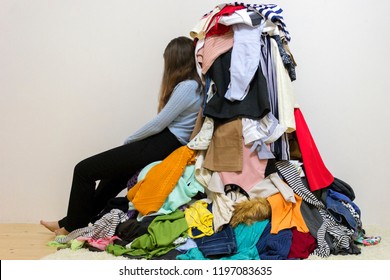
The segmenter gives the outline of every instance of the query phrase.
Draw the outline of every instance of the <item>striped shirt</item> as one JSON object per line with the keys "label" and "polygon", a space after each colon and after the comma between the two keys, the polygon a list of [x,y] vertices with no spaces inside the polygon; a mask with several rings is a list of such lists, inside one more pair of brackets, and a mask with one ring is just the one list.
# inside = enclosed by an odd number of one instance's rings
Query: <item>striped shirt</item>
{"label": "striped shirt", "polygon": [[338,251],[348,250],[352,243],[352,236],[354,231],[335,221],[332,215],[328,211],[323,203],[317,199],[317,198],[309,189],[305,187],[294,165],[288,161],[279,161],[275,163],[277,169],[283,178],[296,194],[302,197],[303,201],[316,207],[322,218],[322,223],[317,232],[317,247],[313,253],[321,257],[327,257],[331,254],[330,245],[325,241],[325,236],[327,233],[332,237],[334,245]]}
{"label": "striped shirt", "polygon": [[56,242],[63,244],[65,244],[71,241],[80,237],[85,237],[95,239],[97,239],[109,237],[113,237],[116,231],[117,226],[122,223],[128,220],[128,216],[122,211],[118,209],[113,209],[109,212],[104,215],[92,225],[85,227],[76,229],[71,232],[65,236],[57,236],[55,239]]}

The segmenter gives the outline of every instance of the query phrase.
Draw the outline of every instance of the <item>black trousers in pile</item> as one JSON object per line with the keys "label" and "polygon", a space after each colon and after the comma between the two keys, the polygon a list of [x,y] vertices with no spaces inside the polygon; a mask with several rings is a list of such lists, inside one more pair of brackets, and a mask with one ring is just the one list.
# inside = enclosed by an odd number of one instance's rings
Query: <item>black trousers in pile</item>
{"label": "black trousers in pile", "polygon": [[[166,158],[167,156],[182,145],[172,133],[167,128],[159,133],[142,140],[120,146],[93,156],[81,161],[75,166],[68,206],[67,215],[59,221],[60,227],[64,227],[69,232],[79,228],[86,227],[92,218],[98,214],[103,210],[109,200],[117,196],[121,191],[127,187],[128,180],[141,169],[150,163]],[[98,185],[96,186],[96,181],[100,181]]]}

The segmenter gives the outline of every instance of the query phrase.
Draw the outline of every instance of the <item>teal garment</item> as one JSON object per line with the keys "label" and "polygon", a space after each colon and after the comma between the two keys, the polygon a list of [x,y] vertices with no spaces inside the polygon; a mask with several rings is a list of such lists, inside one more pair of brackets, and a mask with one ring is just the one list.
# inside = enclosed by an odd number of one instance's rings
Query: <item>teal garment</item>
{"label": "teal garment", "polygon": [[[187,165],[184,170],[175,187],[169,195],[162,206],[157,212],[151,215],[162,215],[171,213],[175,211],[180,207],[191,201],[192,197],[193,197],[199,192],[204,193],[204,188],[195,178],[195,165]],[[143,168],[138,176],[138,182],[145,178],[146,174],[149,172],[152,167],[162,162],[161,161],[157,161],[149,164]],[[137,218],[140,221],[143,217],[140,213]],[[133,206],[130,201],[130,207],[132,208]]]}
{"label": "teal garment", "polygon": [[[236,236],[237,248],[237,253],[230,256],[220,258],[220,260],[258,260],[260,259],[256,245],[269,221],[265,220],[263,221],[256,222],[251,225],[247,225],[242,223],[237,226],[234,230]],[[206,258],[198,248],[193,248],[188,250],[185,254],[178,255],[175,259],[182,260],[210,260],[210,258]]]}
{"label": "teal garment", "polygon": [[170,214],[158,216],[152,221],[148,228],[148,233],[145,234],[133,240],[131,244],[131,248],[108,246],[106,250],[107,251],[116,255],[121,255],[126,254],[134,256],[140,256],[149,259],[155,256],[160,256],[165,254],[176,247],[176,245],[172,243],[180,236],[186,236],[186,232],[188,228],[184,213],[180,209]]}

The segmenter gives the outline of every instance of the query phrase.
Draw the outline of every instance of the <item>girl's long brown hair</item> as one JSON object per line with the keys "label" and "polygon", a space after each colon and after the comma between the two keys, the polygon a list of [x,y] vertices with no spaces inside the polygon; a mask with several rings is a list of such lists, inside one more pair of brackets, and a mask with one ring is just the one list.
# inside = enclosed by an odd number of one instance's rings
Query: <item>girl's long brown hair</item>
{"label": "girl's long brown hair", "polygon": [[202,82],[196,69],[195,56],[195,50],[194,41],[187,37],[181,36],[170,41],[164,52],[164,69],[159,97],[158,112],[165,106],[169,99],[175,86],[180,82],[190,79],[196,80],[199,85],[199,92],[201,94]]}

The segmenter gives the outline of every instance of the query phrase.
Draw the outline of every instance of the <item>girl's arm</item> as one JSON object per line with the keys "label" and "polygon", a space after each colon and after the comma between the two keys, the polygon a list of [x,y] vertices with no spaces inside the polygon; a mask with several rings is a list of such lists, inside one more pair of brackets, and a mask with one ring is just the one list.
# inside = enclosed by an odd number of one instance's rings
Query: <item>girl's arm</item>
{"label": "girl's arm", "polygon": [[198,86],[197,82],[193,80],[188,80],[179,83],[174,89],[170,98],[167,103],[164,107],[155,118],[150,121],[126,139],[124,143],[127,144],[132,142],[141,140],[158,133],[162,131],[171,124],[171,123],[179,114],[185,110],[188,105],[193,100],[197,90]]}

